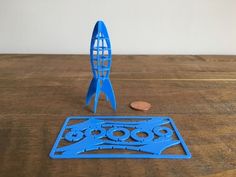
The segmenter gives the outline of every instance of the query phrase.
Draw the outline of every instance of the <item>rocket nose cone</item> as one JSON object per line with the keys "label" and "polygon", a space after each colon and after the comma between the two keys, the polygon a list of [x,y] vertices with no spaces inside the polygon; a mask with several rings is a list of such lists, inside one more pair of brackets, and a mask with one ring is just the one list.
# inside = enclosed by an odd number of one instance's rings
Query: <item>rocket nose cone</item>
{"label": "rocket nose cone", "polygon": [[101,20],[98,20],[97,23],[105,23]]}
{"label": "rocket nose cone", "polygon": [[105,24],[105,22],[101,19],[100,19],[96,22]]}
{"label": "rocket nose cone", "polygon": [[105,28],[106,29],[105,23],[102,21],[98,21],[97,23],[100,30],[103,30]]}

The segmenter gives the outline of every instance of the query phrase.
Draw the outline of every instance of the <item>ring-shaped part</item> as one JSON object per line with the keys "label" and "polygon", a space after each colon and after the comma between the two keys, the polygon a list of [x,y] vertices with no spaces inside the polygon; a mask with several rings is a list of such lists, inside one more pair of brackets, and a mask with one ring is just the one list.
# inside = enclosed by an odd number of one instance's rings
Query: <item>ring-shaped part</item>
{"label": "ring-shaped part", "polygon": [[65,138],[67,141],[72,142],[76,142],[83,138],[83,133],[80,131],[71,131],[67,133],[66,132]]}
{"label": "ring-shaped part", "polygon": [[[154,137],[154,136],[153,132],[149,130],[139,129],[134,129],[133,131],[132,129],[131,136],[132,138],[137,141],[142,142],[151,141]],[[148,135],[145,137],[141,137],[137,135],[139,133],[144,133]]]}
{"label": "ring-shaped part", "polygon": [[[166,137],[167,138],[172,136],[173,134],[173,132],[170,128],[166,127],[155,127],[153,130],[153,131],[157,136],[162,137]],[[166,132],[161,132],[164,131]]]}
{"label": "ring-shaped part", "polygon": [[[103,138],[106,134],[106,130],[104,128],[98,127],[92,127],[94,128],[90,128],[85,131],[86,138],[87,137],[92,137],[98,139],[99,138]],[[93,131],[99,131],[99,133],[97,134],[92,134]]]}
{"label": "ring-shaped part", "polygon": [[[107,137],[110,139],[117,141],[123,141],[128,139],[130,135],[130,131],[128,129],[120,127],[112,127],[114,128],[110,128],[107,132]],[[123,134],[122,136],[118,136],[114,135],[114,132],[116,132],[119,131],[123,133]]]}

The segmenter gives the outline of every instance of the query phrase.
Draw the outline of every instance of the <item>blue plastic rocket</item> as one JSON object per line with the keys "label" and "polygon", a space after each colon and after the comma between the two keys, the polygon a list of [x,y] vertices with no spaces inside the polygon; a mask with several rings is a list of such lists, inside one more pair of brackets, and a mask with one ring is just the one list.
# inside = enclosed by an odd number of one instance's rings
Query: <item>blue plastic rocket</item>
{"label": "blue plastic rocket", "polygon": [[105,25],[103,21],[97,21],[94,28],[90,45],[90,58],[91,66],[93,74],[93,78],[91,82],[87,93],[86,100],[86,105],[90,105],[89,104],[93,96],[94,95],[95,95],[94,106],[94,113],[96,113],[97,106],[100,95],[102,91],[105,95],[108,102],[109,100],[114,111],[115,109],[116,111],[116,101],[114,93],[111,82],[109,77],[112,59],[111,45],[108,33]]}

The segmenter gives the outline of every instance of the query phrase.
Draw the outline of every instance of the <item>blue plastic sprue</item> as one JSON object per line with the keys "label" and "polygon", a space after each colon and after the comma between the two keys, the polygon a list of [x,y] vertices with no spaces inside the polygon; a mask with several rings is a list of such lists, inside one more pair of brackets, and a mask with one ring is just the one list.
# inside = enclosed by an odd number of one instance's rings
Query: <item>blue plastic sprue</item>
{"label": "blue plastic sprue", "polygon": [[86,100],[86,105],[90,105],[89,104],[93,96],[94,94],[95,96],[94,105],[94,109],[93,110],[95,114],[96,112],[97,106],[100,94],[102,91],[105,95],[107,101],[110,101],[112,107],[116,112],[116,101],[114,93],[111,82],[109,77],[112,59],[111,45],[108,33],[105,25],[103,21],[97,21],[94,28],[90,45],[90,58],[91,66],[93,74],[93,78],[91,82],[87,93]]}

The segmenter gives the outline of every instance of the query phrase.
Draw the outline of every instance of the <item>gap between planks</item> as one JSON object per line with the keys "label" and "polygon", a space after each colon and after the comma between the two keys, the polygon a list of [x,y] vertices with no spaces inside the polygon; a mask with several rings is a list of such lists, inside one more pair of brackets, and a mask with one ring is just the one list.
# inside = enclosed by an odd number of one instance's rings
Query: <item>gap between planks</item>
{"label": "gap between planks", "polygon": [[[178,78],[170,79],[157,79],[153,78],[152,80],[152,78],[148,79],[141,79],[143,78],[137,79],[123,79],[115,78],[111,78],[111,80],[116,80],[127,81],[125,80],[130,81],[134,80],[141,81],[139,80],[146,81],[236,81],[236,79],[176,79]],[[77,79],[80,80],[88,80],[86,79]]]}

